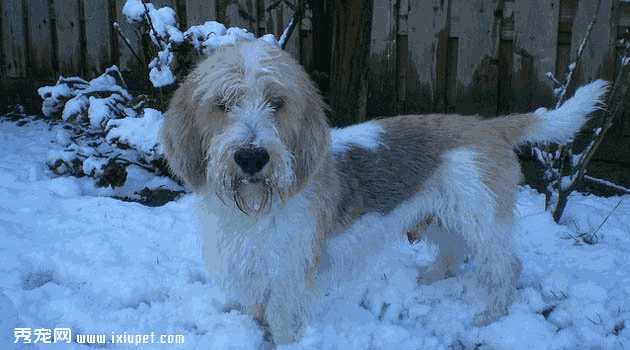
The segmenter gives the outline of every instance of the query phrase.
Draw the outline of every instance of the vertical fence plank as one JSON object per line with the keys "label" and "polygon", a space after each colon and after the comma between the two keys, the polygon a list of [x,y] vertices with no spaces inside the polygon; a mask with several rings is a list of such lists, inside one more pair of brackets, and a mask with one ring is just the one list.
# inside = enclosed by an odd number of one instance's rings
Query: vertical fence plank
{"label": "vertical fence plank", "polygon": [[24,28],[24,15],[21,0],[3,0],[2,7],[2,39],[3,44],[5,63],[4,71],[7,77],[12,78],[21,78],[26,77],[27,73],[26,41],[26,34]]}
{"label": "vertical fence plank", "polygon": [[[582,58],[582,63],[577,73],[577,83],[585,83],[600,78],[604,78],[611,79],[613,75],[615,62],[614,51],[615,38],[612,32],[612,24],[610,20],[612,13],[613,0],[602,0],[596,23],[593,29]],[[571,57],[574,61],[579,46],[584,37],[588,26],[596,10],[598,0],[583,0],[578,2],[577,9],[573,23],[571,47]]]}
{"label": "vertical fence plank", "polygon": [[411,0],[408,17],[408,50],[409,62],[407,66],[406,103],[406,111],[415,113],[444,112],[446,101],[446,72],[448,37],[449,0],[444,1],[438,0]]}
{"label": "vertical fence plank", "polygon": [[4,36],[4,17],[3,4],[4,3],[0,2],[0,79],[4,79],[6,76],[5,67],[6,63],[5,62]]}
{"label": "vertical fence plank", "polygon": [[210,20],[217,20],[216,7],[216,0],[186,0],[186,18],[187,24],[190,28],[190,26],[202,24]]}
{"label": "vertical fence plank", "polygon": [[396,111],[396,103],[397,99],[396,88],[397,59],[396,54],[397,22],[397,0],[374,0],[373,4],[372,25],[370,45],[370,51],[368,63],[369,70],[368,81],[368,94],[366,110],[367,118],[393,115]]}
{"label": "vertical fence plank", "polygon": [[300,62],[304,67],[307,72],[311,72],[313,68],[313,34],[312,11],[309,9],[307,9],[301,24],[299,35],[300,35],[301,51],[299,56],[300,58]]}
{"label": "vertical fence plank", "polygon": [[[615,30],[617,39],[615,47],[616,47],[616,64],[618,68],[621,63],[621,60],[619,54],[623,48],[623,46],[620,40],[628,36],[630,29],[630,2],[619,2],[612,12],[618,15],[613,17],[609,20],[616,22]],[[623,134],[626,138],[626,143],[630,143],[630,111],[625,111],[622,119],[623,129]],[[630,103],[626,102],[625,106],[629,106]]]}
{"label": "vertical fence plank", "polygon": [[[277,2],[273,0],[264,0],[265,11],[265,20],[266,24],[265,27],[267,33],[274,34],[278,40],[293,17],[294,10],[288,6],[284,2],[269,11],[269,6]],[[300,51],[301,46],[300,41],[300,35],[294,32],[287,44],[285,49],[293,55],[296,59],[300,59]],[[298,6],[298,0],[290,0],[290,2],[294,7]]]}
{"label": "vertical fence plank", "polygon": [[452,0],[450,21],[450,36],[457,39],[458,46],[457,85],[457,90],[455,111],[464,114],[494,115],[496,113],[498,85],[498,63],[496,58],[498,53],[498,45],[500,38],[500,18],[495,17],[495,13],[500,12],[501,1],[497,0]]}
{"label": "vertical fence plank", "polygon": [[[582,60],[583,67],[577,71],[581,84],[599,78],[612,80],[616,74],[616,69],[620,69],[621,60],[619,55],[624,48],[620,40],[628,37],[628,30],[630,30],[630,2],[616,1],[602,0],[602,6],[599,13],[598,22],[593,29],[589,44],[585,50]],[[626,100],[624,104],[624,113],[614,121],[614,125],[609,131],[593,158],[594,161],[612,162],[619,164],[630,164],[630,101]],[[585,14],[591,6],[594,10],[595,4],[591,4],[591,0],[579,5],[574,26],[575,36],[583,37],[584,29],[577,26],[578,22],[587,21]],[[601,173],[605,177],[619,178],[607,168],[606,174]],[[593,164],[588,170],[597,171],[598,165]],[[606,41],[605,34],[612,36]],[[572,50],[573,58],[576,50]],[[595,50],[602,50],[596,53]],[[622,169],[627,173],[627,169]]]}
{"label": "vertical fence plank", "polygon": [[117,40],[117,37],[111,38],[111,21],[108,15],[108,0],[83,0],[85,21],[86,25],[85,30],[86,49],[87,77],[93,77],[100,74],[109,66],[113,64],[112,59],[112,49],[111,40]]}
{"label": "vertical fence plank", "polygon": [[59,64],[59,73],[63,75],[75,75],[81,72],[80,16],[79,11],[79,5],[78,1],[64,1],[54,1],[55,27],[58,45],[56,51]]}
{"label": "vertical fence plank", "polygon": [[512,78],[511,111],[525,112],[540,106],[549,106],[553,101],[552,86],[546,76],[547,72],[554,72],[556,68],[560,3],[560,0],[533,0],[529,1],[515,1],[513,9],[514,23],[514,30],[513,37],[514,45]]}
{"label": "vertical fence plank", "polygon": [[[135,27],[127,21],[127,19],[122,12],[122,8],[127,0],[116,0],[116,12],[117,22],[121,31],[129,41],[133,50],[142,58],[142,47],[140,38],[136,31]],[[123,71],[132,72],[140,67],[138,60],[133,54],[131,50],[122,38],[117,34],[116,40],[118,40],[120,69]],[[146,70],[142,66],[141,71]]]}
{"label": "vertical fence plank", "polygon": [[51,21],[48,4],[49,0],[27,0],[28,30],[27,28],[30,60],[30,67],[29,68],[31,76],[40,80],[49,79],[54,79],[55,76],[53,60],[57,61],[53,54],[51,27]]}
{"label": "vertical fence plank", "polygon": [[231,0],[221,2],[221,11],[224,16],[224,24],[229,27],[238,27],[246,29],[251,32],[256,33],[258,29],[258,4],[256,0]]}

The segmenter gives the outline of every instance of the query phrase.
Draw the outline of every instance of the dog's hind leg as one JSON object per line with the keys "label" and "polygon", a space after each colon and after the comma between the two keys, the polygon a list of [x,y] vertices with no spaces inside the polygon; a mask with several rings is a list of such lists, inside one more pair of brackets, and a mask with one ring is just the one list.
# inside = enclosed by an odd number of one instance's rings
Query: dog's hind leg
{"label": "dog's hind leg", "polygon": [[[490,186],[486,179],[493,174],[487,174],[487,167],[483,164],[493,160],[482,159],[479,152],[469,149],[458,149],[445,156],[446,163],[445,172],[434,189],[433,200],[436,205],[436,215],[449,231],[460,233],[472,255],[475,268],[476,279],[481,287],[487,290],[487,309],[477,317],[477,322],[481,324],[490,322],[504,314],[512,301],[520,269],[518,261],[514,254],[511,239],[511,212],[513,203],[500,197],[507,194],[497,194],[495,186]],[[507,191],[515,191],[515,184],[501,187]],[[499,204],[509,206],[509,208],[499,208]]]}

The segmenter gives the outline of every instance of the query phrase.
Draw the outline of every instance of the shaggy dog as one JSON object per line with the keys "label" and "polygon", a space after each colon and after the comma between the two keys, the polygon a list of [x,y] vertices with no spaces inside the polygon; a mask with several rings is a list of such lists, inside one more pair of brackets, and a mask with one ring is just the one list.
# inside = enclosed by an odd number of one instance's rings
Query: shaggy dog
{"label": "shaggy dog", "polygon": [[[455,115],[407,115],[371,121],[343,129],[329,129],[325,115],[325,106],[316,88],[302,68],[289,54],[270,44],[257,40],[220,48],[206,59],[191,73],[174,94],[162,130],[163,145],[172,171],[202,196],[204,255],[209,273],[245,311],[266,325],[276,343],[292,342],[298,338],[308,319],[310,299],[319,292],[322,270],[341,271],[356,263],[356,258],[370,253],[368,241],[393,239],[431,218],[447,231],[458,234],[473,257],[475,281],[487,292],[487,309],[477,317],[480,323],[489,322],[504,314],[511,302],[520,271],[520,264],[512,249],[510,234],[515,197],[521,173],[513,148],[527,142],[566,142],[580,129],[588,114],[597,108],[606,89],[606,82],[598,81],[582,88],[559,109],[485,120]],[[340,246],[330,242],[353,236]]]}

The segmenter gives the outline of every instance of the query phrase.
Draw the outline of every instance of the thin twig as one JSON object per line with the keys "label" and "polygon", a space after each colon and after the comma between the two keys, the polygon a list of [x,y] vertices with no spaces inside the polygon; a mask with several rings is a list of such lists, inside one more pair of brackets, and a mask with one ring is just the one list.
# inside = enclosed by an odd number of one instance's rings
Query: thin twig
{"label": "thin twig", "polygon": [[296,19],[292,18],[280,37],[278,42],[281,49],[285,49],[287,43],[295,28],[296,24],[295,20]]}
{"label": "thin twig", "polygon": [[117,22],[113,22],[113,26],[117,32],[123,40],[130,51],[133,55],[138,61],[141,66],[143,66],[144,62],[135,51],[132,46],[131,42],[129,40],[122,32],[118,23]]}
{"label": "thin twig", "polygon": [[556,88],[559,87],[563,86],[563,84],[558,80],[557,79],[553,73],[549,72],[547,72],[546,75],[547,78],[553,83]]}
{"label": "thin twig", "polygon": [[[558,145],[559,158],[551,160],[550,164],[547,164],[549,169],[553,169],[554,178],[552,178],[558,194],[558,200],[553,211],[553,217],[557,222],[562,215],[568,196],[573,191],[576,181],[580,181],[578,177],[573,178],[570,185],[563,188],[562,178],[565,173],[574,166],[571,162],[573,154],[573,144],[572,142],[567,145]],[[595,12],[588,26],[585,34],[578,48],[575,61],[571,65],[564,84],[561,88],[556,105],[556,109],[561,107],[565,101],[567,92],[572,86],[575,71],[579,68],[582,61],[583,54],[597,20],[599,13],[602,1],[598,0]],[[549,200],[547,196],[547,205]]]}
{"label": "thin twig", "polygon": [[304,11],[303,7],[302,0],[298,0],[298,4],[297,8],[294,8],[294,12],[293,16],[288,25],[284,30],[278,42],[281,49],[285,49],[288,42],[296,27],[300,24],[303,17]]}
{"label": "thin twig", "polygon": [[157,31],[154,26],[151,19],[150,12],[148,8],[147,3],[143,2],[143,5],[145,10],[144,15],[146,20],[149,25],[150,29],[150,32],[152,32],[155,39],[155,40],[160,49],[160,51],[164,49],[166,45],[166,40],[163,39]]}
{"label": "thin twig", "polygon": [[589,39],[591,35],[593,28],[597,21],[597,19],[600,9],[602,0],[598,0],[597,6],[591,21],[587,29],[584,37],[579,47],[576,55],[576,59],[574,63],[572,63],[573,67],[569,69],[564,87],[561,92],[556,105],[556,109],[560,107],[564,103],[568,89],[570,88],[573,81],[574,73],[578,68],[581,62],[583,55],[584,50]]}
{"label": "thin twig", "polygon": [[624,198],[621,198],[614,208],[611,210],[603,221],[598,227],[592,234],[592,236],[596,236],[599,231],[608,220],[611,216],[621,204],[623,202]]}
{"label": "thin twig", "polygon": [[597,178],[587,175],[585,175],[584,178],[585,179],[603,186],[609,187],[618,191],[628,194],[630,194],[630,188],[627,188],[616,184],[609,181]]}
{"label": "thin twig", "polygon": [[[607,105],[614,107],[609,111],[604,111],[605,114],[602,126],[594,141],[588,145],[582,156],[578,161],[576,167],[578,170],[574,183],[570,190],[572,190],[575,186],[583,177],[585,175],[587,166],[603,140],[607,132],[613,125],[616,118],[622,114],[623,106],[623,98],[627,95],[628,89],[628,83],[629,73],[628,64],[624,65],[622,64],[616,77],[609,95]],[[626,48],[624,55],[624,57],[630,57],[630,48]]]}

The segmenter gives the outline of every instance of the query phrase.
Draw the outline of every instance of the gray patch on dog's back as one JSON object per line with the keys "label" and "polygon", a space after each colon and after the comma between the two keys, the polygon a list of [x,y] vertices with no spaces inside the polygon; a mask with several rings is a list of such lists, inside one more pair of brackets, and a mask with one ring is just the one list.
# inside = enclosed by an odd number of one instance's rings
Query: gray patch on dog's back
{"label": "gray patch on dog's back", "polygon": [[[342,190],[339,210],[343,215],[346,223],[368,212],[387,213],[419,191],[423,183],[435,172],[441,161],[441,155],[466,141],[463,136],[466,124],[478,122],[475,117],[424,115],[426,116],[401,116],[379,120],[384,129],[380,146],[377,152],[351,145],[347,151],[336,156],[342,184]],[[458,118],[457,122],[453,123],[453,118]]]}

